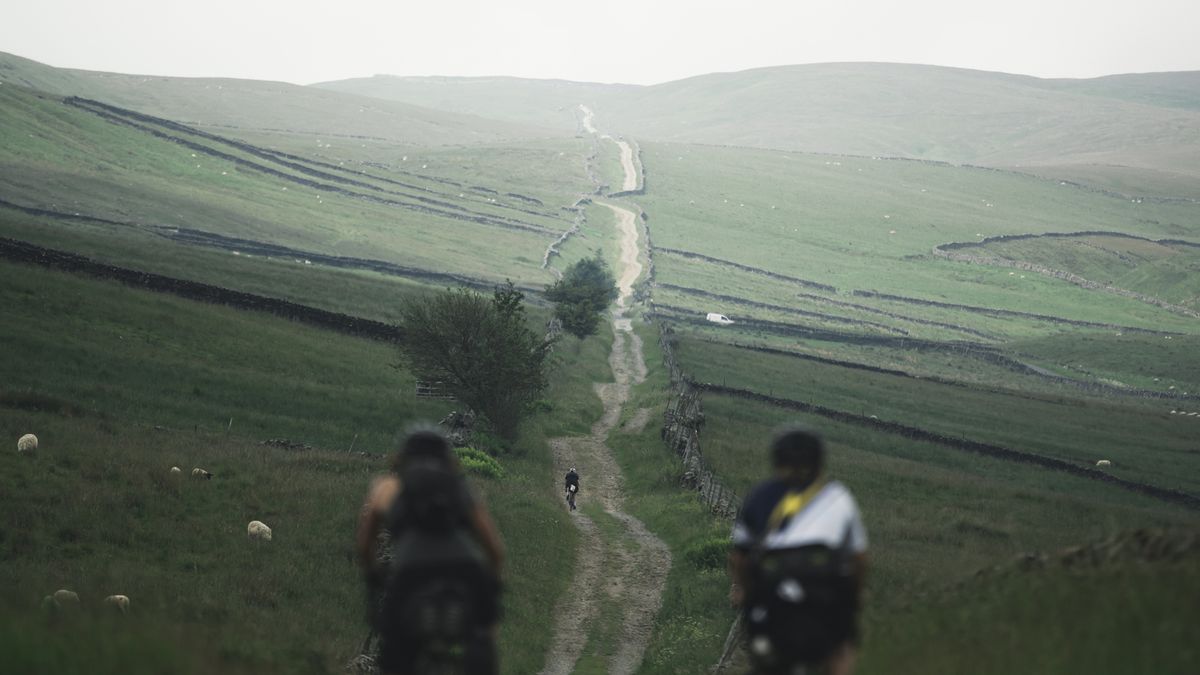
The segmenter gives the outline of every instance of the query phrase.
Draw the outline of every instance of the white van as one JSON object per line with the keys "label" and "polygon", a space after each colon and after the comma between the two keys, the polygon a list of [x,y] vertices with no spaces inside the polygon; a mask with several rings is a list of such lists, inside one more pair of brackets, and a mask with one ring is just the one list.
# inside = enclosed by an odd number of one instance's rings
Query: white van
{"label": "white van", "polygon": [[735,323],[724,314],[709,312],[706,317],[708,321],[722,325],[727,325]]}

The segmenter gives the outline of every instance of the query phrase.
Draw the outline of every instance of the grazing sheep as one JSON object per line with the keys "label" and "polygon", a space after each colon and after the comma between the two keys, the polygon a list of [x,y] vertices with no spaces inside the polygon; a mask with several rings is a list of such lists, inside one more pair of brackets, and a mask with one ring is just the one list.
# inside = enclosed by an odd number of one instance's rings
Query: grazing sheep
{"label": "grazing sheep", "polygon": [[22,453],[35,451],[38,447],[38,438],[33,434],[25,434],[19,438],[17,445],[17,450]]}
{"label": "grazing sheep", "polygon": [[249,523],[247,528],[248,538],[252,540],[272,541],[272,532],[270,528],[261,521],[255,520]]}
{"label": "grazing sheep", "polygon": [[1108,467],[1112,465],[1111,461],[1106,459],[1098,460],[1095,466],[1100,467]]}
{"label": "grazing sheep", "polygon": [[52,599],[61,607],[70,604],[75,605],[79,605],[79,598],[77,593],[66,589],[60,589],[53,594]]}
{"label": "grazing sheep", "polygon": [[128,597],[124,595],[109,595],[104,600],[105,605],[112,607],[124,614],[128,612],[129,604],[130,602]]}
{"label": "grazing sheep", "polygon": [[195,467],[191,472],[192,478],[201,479],[211,479],[214,475],[208,471],[198,467]]}
{"label": "grazing sheep", "polygon": [[181,476],[182,472],[181,468],[177,466],[172,466],[169,471],[169,473],[172,477],[176,477]]}

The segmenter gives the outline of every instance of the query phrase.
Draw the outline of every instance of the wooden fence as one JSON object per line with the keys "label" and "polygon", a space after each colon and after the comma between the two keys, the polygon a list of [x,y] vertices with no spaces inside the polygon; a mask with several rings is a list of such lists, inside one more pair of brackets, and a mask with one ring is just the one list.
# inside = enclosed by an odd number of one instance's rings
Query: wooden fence
{"label": "wooden fence", "polygon": [[674,354],[671,341],[672,329],[664,324],[660,324],[660,337],[659,341],[671,381],[671,397],[665,412],[661,436],[667,447],[681,459],[681,482],[685,487],[697,491],[701,499],[715,513],[728,518],[736,518],[741,508],[741,497],[721,482],[714,471],[708,466],[702,455],[700,439],[705,420],[702,408],[702,389],[694,386],[684,377]]}

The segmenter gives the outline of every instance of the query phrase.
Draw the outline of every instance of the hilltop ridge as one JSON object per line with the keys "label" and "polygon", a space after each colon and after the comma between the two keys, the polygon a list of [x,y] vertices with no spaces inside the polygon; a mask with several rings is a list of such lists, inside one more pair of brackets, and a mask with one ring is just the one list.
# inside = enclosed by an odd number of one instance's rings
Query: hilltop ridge
{"label": "hilltop ridge", "polygon": [[334,137],[359,137],[408,145],[480,144],[548,137],[562,134],[527,124],[514,123],[353,94],[280,82],[222,78],[194,78],[149,76],[56,68],[0,51],[0,81],[57,96],[79,96],[190,124],[265,132],[283,132]]}
{"label": "hilltop ridge", "polygon": [[1066,178],[1077,175],[1072,168],[1101,166],[1118,173],[1152,171],[1184,177],[1200,177],[1200,98],[1197,72],[1133,74],[1083,80],[1049,79],[948,67],[887,63],[828,63],[808,65],[778,66],[704,75],[648,86],[599,84],[513,78],[376,77],[321,83],[313,86],[458,112],[484,114],[489,110],[508,121],[567,126],[574,120],[561,107],[587,102],[609,129],[648,140],[740,146],[836,154],[879,155],[1010,168],[1049,167]]}

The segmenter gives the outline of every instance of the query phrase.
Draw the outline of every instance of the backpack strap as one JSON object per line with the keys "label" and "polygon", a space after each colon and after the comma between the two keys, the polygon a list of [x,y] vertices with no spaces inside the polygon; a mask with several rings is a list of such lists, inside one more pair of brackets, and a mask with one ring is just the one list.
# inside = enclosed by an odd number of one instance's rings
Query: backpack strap
{"label": "backpack strap", "polygon": [[823,479],[818,478],[807,488],[802,491],[788,490],[780,500],[772,512],[764,529],[759,539],[759,545],[762,545],[769,534],[779,528],[785,521],[801,512],[810,504],[827,484]]}

